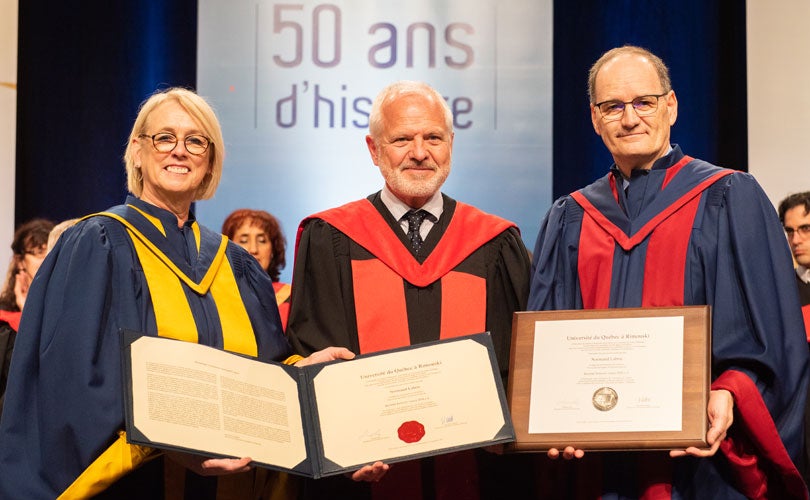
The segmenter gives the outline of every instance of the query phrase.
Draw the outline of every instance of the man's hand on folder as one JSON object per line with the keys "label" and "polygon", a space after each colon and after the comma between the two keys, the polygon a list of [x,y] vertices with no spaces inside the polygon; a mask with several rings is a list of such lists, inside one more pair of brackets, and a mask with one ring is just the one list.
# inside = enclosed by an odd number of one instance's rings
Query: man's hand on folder
{"label": "man's hand on folder", "polygon": [[341,359],[349,360],[354,358],[355,354],[346,348],[340,347],[328,347],[324,349],[313,353],[307,357],[295,363],[295,366],[301,367],[314,364]]}
{"label": "man's hand on folder", "polygon": [[167,451],[166,456],[198,474],[204,476],[214,476],[238,473],[247,471],[253,468],[249,465],[253,459],[247,457],[238,459],[234,458],[214,458],[182,452],[172,451]]}
{"label": "man's hand on folder", "polygon": [[374,464],[365,466],[353,473],[351,477],[354,481],[377,482],[386,474],[390,467],[389,465],[377,460]]}

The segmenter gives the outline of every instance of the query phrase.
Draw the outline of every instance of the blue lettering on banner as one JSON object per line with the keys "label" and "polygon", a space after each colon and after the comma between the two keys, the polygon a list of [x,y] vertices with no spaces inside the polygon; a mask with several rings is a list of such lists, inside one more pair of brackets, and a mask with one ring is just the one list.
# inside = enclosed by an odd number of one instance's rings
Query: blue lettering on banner
{"label": "blue lettering on banner", "polygon": [[[443,28],[428,22],[413,22],[401,29],[389,22],[379,22],[371,25],[366,32],[370,35],[370,45],[367,52],[367,61],[370,67],[378,69],[394,68],[404,63],[405,68],[413,68],[420,64],[428,68],[435,68],[438,60],[448,68],[461,71],[471,66],[475,59],[474,47],[467,41],[476,34],[474,27],[468,23],[450,22]],[[330,4],[318,4],[312,8],[308,18],[311,34],[303,20],[308,17],[303,4],[274,4],[273,9],[272,32],[282,42],[270,56],[271,65],[279,69],[299,68],[305,63],[305,44],[309,42],[312,66],[319,68],[335,68],[342,62],[343,15],[340,7]],[[270,89],[275,101],[275,124],[281,128],[291,128],[301,125],[316,128],[367,128],[373,96],[347,96],[348,84],[341,84],[339,88],[323,83],[304,81],[289,83],[284,93],[281,88]],[[472,97],[460,96],[446,99],[454,115],[454,128],[469,129],[475,123],[469,116],[474,106]],[[437,32],[441,33],[442,43],[437,43]],[[308,114],[301,113],[307,108]]]}

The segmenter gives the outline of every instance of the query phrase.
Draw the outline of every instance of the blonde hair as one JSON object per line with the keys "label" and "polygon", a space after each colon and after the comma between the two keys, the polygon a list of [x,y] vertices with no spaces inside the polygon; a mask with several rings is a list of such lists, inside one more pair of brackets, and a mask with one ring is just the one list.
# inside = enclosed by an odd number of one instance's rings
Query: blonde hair
{"label": "blonde hair", "polygon": [[141,104],[137,117],[134,123],[124,155],[124,159],[127,175],[127,188],[135,197],[140,197],[143,190],[143,176],[139,165],[135,164],[133,148],[134,142],[141,134],[145,134],[149,115],[161,104],[172,101],[178,103],[202,128],[203,132],[211,141],[207,151],[209,155],[209,170],[199,187],[195,196],[195,201],[211,198],[215,192],[221,179],[225,152],[221,128],[217,118],[211,106],[201,97],[194,92],[183,88],[175,87],[156,92]]}
{"label": "blonde hair", "polygon": [[53,227],[50,232],[48,237],[47,244],[47,251],[50,252],[53,248],[61,235],[65,230],[72,226],[79,221],[79,218],[73,218],[61,222]]}

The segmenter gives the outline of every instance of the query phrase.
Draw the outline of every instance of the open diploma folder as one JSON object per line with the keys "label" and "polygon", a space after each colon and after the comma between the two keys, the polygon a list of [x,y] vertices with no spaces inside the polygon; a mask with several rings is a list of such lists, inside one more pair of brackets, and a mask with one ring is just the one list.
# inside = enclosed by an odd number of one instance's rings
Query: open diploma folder
{"label": "open diploma folder", "polygon": [[127,437],[131,443],[221,457],[251,457],[256,465],[316,478],[351,471],[379,460],[389,463],[515,440],[514,433],[490,336],[485,333],[359,356],[349,361],[336,361],[299,368],[278,363],[267,363],[198,344],[125,332],[123,350]]}

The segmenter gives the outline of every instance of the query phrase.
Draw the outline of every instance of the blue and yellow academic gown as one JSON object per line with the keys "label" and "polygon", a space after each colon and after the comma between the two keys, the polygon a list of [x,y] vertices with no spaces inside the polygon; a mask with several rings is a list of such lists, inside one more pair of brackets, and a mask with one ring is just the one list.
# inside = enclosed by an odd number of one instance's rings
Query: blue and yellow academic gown
{"label": "blue and yellow academic gown", "polygon": [[139,465],[156,454],[152,449],[127,444],[123,432],[123,417],[120,329],[124,328],[203,344],[268,360],[281,360],[290,352],[281,328],[271,280],[253,257],[221,235],[200,226],[193,217],[180,229],[175,215],[130,196],[126,204],[87,218],[68,230],[43,263],[30,290],[15,349],[0,430],[0,499],[42,499],[87,497],[135,469],[126,479],[141,487],[146,480],[138,481]]}
{"label": "blue and yellow academic gown", "polygon": [[650,171],[633,173],[626,194],[616,171],[577,192],[556,201],[543,221],[533,256],[532,283],[528,307],[533,310],[550,310],[653,306],[712,305],[712,389],[728,389],[735,397],[734,422],[718,453],[713,458],[669,458],[667,452],[587,453],[584,460],[541,464],[541,478],[551,498],[618,499],[671,499],[804,498],[807,492],[794,464],[801,454],[803,412],[808,380],[808,357],[797,293],[783,284],[792,279],[791,255],[772,205],[751,175],[720,168],[684,155],[676,145],[670,154],[658,160]]}

